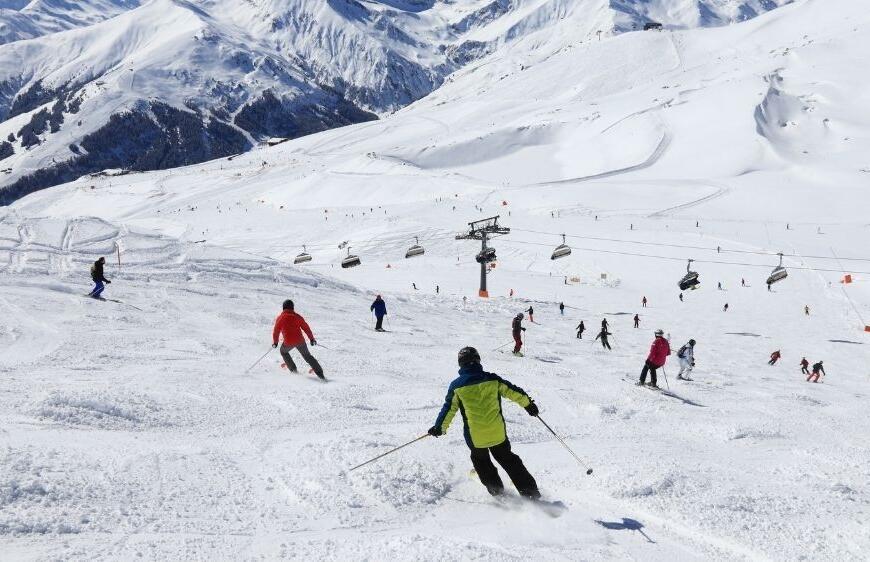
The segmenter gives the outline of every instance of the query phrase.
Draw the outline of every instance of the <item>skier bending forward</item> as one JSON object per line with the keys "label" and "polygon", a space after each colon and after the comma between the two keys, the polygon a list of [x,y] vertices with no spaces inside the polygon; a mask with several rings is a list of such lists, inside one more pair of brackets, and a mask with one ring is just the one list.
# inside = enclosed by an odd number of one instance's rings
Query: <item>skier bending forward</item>
{"label": "skier bending forward", "polygon": [[471,460],[480,480],[492,496],[500,495],[504,489],[503,483],[490,457],[490,453],[507,473],[514,485],[522,496],[533,499],[541,497],[535,480],[525,467],[520,457],[511,451],[511,445],[506,434],[505,421],[501,412],[501,397],[505,397],[519,404],[532,416],[538,416],[538,408],[529,396],[520,388],[494,374],[484,372],[479,354],[473,346],[460,349],[458,357],[459,376],[450,384],[444,404],[433,426],[428,431],[429,435],[436,437],[444,435],[458,410],[462,413],[465,440],[471,451]]}
{"label": "skier bending forward", "polygon": [[325,379],[321,366],[309,351],[302,334],[303,330],[310,340],[312,346],[316,346],[316,341],[310,328],[305,319],[294,311],[294,302],[289,299],[284,301],[281,314],[276,319],[273,331],[273,348],[278,346],[279,335],[283,336],[283,342],[279,350],[287,368],[292,372],[297,372],[296,366],[289,353],[291,349],[296,349],[320,379]]}

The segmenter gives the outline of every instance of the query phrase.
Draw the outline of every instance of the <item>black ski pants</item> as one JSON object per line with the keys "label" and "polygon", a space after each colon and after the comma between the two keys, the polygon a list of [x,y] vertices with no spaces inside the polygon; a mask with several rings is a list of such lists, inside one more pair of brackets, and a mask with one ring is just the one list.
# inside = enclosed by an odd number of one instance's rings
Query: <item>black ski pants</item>
{"label": "black ski pants", "polygon": [[602,347],[607,349],[610,350],[612,349],[606,337],[605,338],[601,338]]}
{"label": "black ski pants", "polygon": [[497,469],[492,462],[491,455],[507,473],[513,484],[522,496],[533,498],[539,498],[540,494],[535,480],[525,467],[520,457],[511,451],[510,441],[506,439],[501,444],[487,448],[471,448],[471,460],[479,478],[491,495],[497,495],[503,492],[504,486]]}
{"label": "black ski pants", "polygon": [[385,317],[381,316],[376,316],[376,324],[375,329],[377,330],[381,330],[382,328],[383,318]]}
{"label": "black ski pants", "polygon": [[306,344],[304,343],[295,346],[287,346],[283,344],[280,347],[280,353],[287,367],[291,371],[297,371],[296,366],[289,352],[294,349],[298,351],[302,357],[311,367],[319,378],[324,378],[323,370],[317,360],[310,353]]}
{"label": "black ski pants", "polygon": [[640,376],[640,383],[644,385],[648,372],[650,375],[650,380],[652,385],[657,385],[657,368],[659,367],[654,365],[647,360],[645,363]]}

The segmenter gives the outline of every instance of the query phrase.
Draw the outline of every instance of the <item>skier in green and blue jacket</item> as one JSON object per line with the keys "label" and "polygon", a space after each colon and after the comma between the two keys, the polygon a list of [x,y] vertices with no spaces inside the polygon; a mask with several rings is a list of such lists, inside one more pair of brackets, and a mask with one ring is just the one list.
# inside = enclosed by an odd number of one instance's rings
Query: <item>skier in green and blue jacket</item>
{"label": "skier in green and blue jacket", "polygon": [[459,351],[458,362],[460,367],[459,376],[450,385],[442,408],[433,427],[427,432],[433,437],[444,435],[458,410],[463,416],[465,441],[471,450],[471,460],[480,480],[492,496],[503,493],[504,486],[490,455],[502,466],[521,495],[533,499],[541,498],[535,480],[525,467],[520,457],[511,451],[511,446],[506,434],[505,421],[502,414],[501,397],[505,397],[520,405],[532,416],[538,416],[538,408],[532,399],[520,388],[494,374],[485,372],[482,367],[479,353],[472,347],[465,347]]}

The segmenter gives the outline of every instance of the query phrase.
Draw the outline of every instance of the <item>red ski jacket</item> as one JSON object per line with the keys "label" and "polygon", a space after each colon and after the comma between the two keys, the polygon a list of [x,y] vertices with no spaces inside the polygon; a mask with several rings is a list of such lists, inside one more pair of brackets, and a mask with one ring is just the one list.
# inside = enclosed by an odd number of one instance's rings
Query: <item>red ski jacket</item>
{"label": "red ski jacket", "polygon": [[671,352],[668,341],[663,337],[656,337],[651,346],[649,355],[647,359],[652,365],[659,367],[664,365],[667,357]]}
{"label": "red ski jacket", "polygon": [[315,339],[309,326],[303,318],[293,311],[288,310],[284,310],[276,319],[273,331],[273,343],[277,344],[279,340],[279,334],[283,335],[283,345],[290,347],[306,343],[302,334],[303,330],[310,340]]}

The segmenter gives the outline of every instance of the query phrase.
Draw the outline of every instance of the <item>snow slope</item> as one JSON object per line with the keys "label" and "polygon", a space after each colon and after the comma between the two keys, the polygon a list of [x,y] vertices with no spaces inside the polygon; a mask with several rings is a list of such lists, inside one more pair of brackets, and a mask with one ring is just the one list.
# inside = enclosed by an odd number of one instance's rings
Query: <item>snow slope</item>
{"label": "snow slope", "polygon": [[[870,392],[870,257],[867,253],[868,78],[855,70],[867,66],[870,15],[848,0],[809,0],[729,28],[623,35],[592,42],[571,42],[570,25],[559,29],[566,48],[545,57],[526,43],[463,69],[435,93],[385,119],[326,132],[243,155],[171,171],[85,179],[31,195],[0,211],[0,371],[0,451],[0,549],[15,559],[422,559],[863,560],[870,549],[867,397]],[[565,501],[569,511],[556,520],[530,507],[502,508],[468,474],[470,464],[458,427],[350,474],[348,468],[424,433],[434,420],[463,344],[479,347],[486,366],[529,391],[545,418],[595,471],[589,477],[538,422],[510,403],[504,405],[511,440],[549,499]],[[329,383],[282,371],[274,354],[245,372],[268,348],[272,319],[288,296],[314,328]],[[695,382],[677,382],[673,355],[665,368],[673,397],[632,386],[658,326],[670,334],[674,349],[691,337],[697,339]],[[477,244],[453,239],[466,222],[496,214],[513,231],[494,241],[500,260],[488,278],[491,299],[477,299]],[[101,254],[113,261],[118,240],[122,267],[108,267],[110,303],[86,300],[88,264]],[[495,349],[510,341],[510,318],[532,305],[537,324],[527,324],[525,359]],[[367,308],[377,292],[387,298],[389,334],[375,334]],[[824,362],[828,375],[821,384],[807,384],[797,367],[802,356]],[[703,286],[678,300],[676,284],[692,257]],[[763,282],[783,251],[790,276],[767,292]],[[591,341],[602,317],[610,321],[614,350],[607,353]],[[344,240],[363,261],[356,269],[340,269]],[[574,253],[554,263],[548,257],[565,232]],[[289,265],[304,243],[315,259],[304,268]],[[423,258],[402,259],[416,236],[427,249]],[[573,329],[581,319],[589,329],[578,342]],[[778,348],[784,359],[772,368],[765,361]],[[838,283],[850,271],[855,283]]]}

